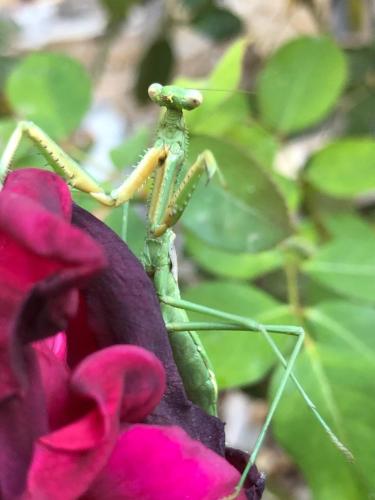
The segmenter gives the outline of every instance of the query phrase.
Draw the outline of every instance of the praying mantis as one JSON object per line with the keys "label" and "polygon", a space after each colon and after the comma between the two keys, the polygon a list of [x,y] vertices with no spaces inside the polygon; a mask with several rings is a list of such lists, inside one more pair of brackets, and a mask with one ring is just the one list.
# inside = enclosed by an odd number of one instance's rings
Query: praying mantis
{"label": "praying mantis", "polygon": [[[158,129],[155,143],[147,152],[128,178],[109,194],[53,141],[47,134],[31,122],[20,122],[7,143],[0,162],[0,183],[4,181],[23,136],[32,140],[54,170],[65,178],[71,187],[87,193],[104,205],[114,207],[126,204],[151,175],[153,179],[148,211],[148,230],[142,260],[147,273],[153,281],[167,329],[169,333],[174,356],[189,398],[211,415],[217,415],[217,384],[210,362],[197,333],[204,330],[241,331],[262,335],[285,369],[248,463],[231,498],[236,498],[243,485],[250,467],[254,464],[288,380],[292,380],[305,402],[335,445],[350,459],[351,453],[339,440],[319,413],[315,406],[293,373],[293,368],[304,341],[304,329],[298,326],[270,325],[260,324],[252,319],[228,313],[181,299],[178,283],[175,259],[173,227],[182,215],[201,176],[206,173],[209,179],[218,171],[217,161],[209,150],[203,151],[182,177],[182,168],[187,154],[187,133],[184,122],[183,112],[193,110],[202,104],[202,95],[198,90],[186,89],[175,86],[164,86],[156,83],[149,86],[149,96],[155,104],[166,108]],[[287,360],[270,334],[294,336],[297,342]],[[190,322],[186,311],[200,312],[215,318],[215,322]]]}

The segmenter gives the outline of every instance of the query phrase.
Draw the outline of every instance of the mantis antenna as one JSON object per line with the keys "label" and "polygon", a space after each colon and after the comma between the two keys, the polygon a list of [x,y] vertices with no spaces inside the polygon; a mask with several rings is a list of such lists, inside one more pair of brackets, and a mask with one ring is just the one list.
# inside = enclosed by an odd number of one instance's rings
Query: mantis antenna
{"label": "mantis antenna", "polygon": [[221,92],[230,94],[231,93],[239,93],[249,95],[255,95],[258,94],[254,91],[252,91],[244,89],[229,89],[211,88],[197,87],[195,88],[183,87],[187,90],[210,91],[208,92]]}

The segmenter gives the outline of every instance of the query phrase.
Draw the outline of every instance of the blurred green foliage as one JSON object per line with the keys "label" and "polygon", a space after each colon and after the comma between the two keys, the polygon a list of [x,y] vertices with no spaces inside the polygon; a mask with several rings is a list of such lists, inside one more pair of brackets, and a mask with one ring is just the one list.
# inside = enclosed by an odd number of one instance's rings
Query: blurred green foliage
{"label": "blurred green foliage", "polygon": [[[205,81],[176,80],[180,86],[226,89],[230,92],[204,92],[204,105],[185,116],[191,139],[188,164],[206,147],[214,151],[221,173],[207,186],[202,182],[180,225],[184,253],[193,261],[201,279],[198,284],[185,286],[183,297],[267,323],[303,324],[307,332],[305,348],[294,371],[322,414],[355,455],[355,463],[349,464],[333,446],[290,383],[274,422],[274,434],[297,463],[312,489],[314,499],[362,500],[375,491],[374,461],[375,383],[375,240],[374,225],[375,159],[374,122],[363,103],[373,102],[373,48],[351,49],[346,53],[327,37],[301,37],[282,46],[264,62],[256,80],[256,93],[250,101],[246,94],[234,92],[241,80],[247,44],[242,40],[235,42]],[[1,109],[0,130],[0,147],[4,146],[16,119],[32,119],[54,137],[69,144],[71,135],[79,126],[90,104],[91,86],[89,78],[79,63],[61,54],[39,53],[12,62],[0,60],[1,92],[7,106]],[[270,376],[270,394],[274,391],[280,376],[280,369],[266,343],[257,334],[208,332],[201,335],[214,365],[221,388],[248,386]],[[275,170],[277,156],[284,146],[314,130],[329,129],[334,118],[350,136],[335,138],[310,155],[294,179]],[[118,172],[136,162],[150,142],[150,130],[142,129],[112,152],[112,160]],[[130,245],[139,256],[144,236],[143,201],[138,199],[132,204],[129,226]],[[220,9],[209,1],[185,0],[186,7],[192,11],[192,26],[203,28],[214,38],[219,36],[201,12],[217,13]],[[101,213],[111,227],[121,234],[122,209]],[[99,205],[78,193],[75,199],[96,214]],[[282,338],[277,340],[286,354],[290,351],[292,339]],[[227,15],[228,24],[220,33],[234,34]],[[113,3],[105,2],[110,16]],[[141,79],[143,87],[152,73]],[[28,151],[19,153],[18,164]]]}
{"label": "blurred green foliage", "polygon": [[91,101],[91,83],[88,75],[78,62],[62,54],[34,53],[25,58],[16,65],[6,81],[5,94],[10,105],[16,114],[33,121],[41,127],[46,129],[53,138],[65,138],[77,128],[88,109]]}

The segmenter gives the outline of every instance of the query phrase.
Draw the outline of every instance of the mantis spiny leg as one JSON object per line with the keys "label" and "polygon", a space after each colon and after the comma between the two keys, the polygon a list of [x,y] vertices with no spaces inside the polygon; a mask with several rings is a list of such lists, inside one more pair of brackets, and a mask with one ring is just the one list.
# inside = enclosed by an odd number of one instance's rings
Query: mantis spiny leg
{"label": "mantis spiny leg", "polygon": [[145,155],[129,177],[124,181],[120,187],[112,191],[111,195],[107,195],[98,183],[87,173],[80,167],[78,163],[68,156],[56,142],[51,139],[45,132],[32,122],[25,121],[21,121],[12,134],[6,146],[0,161],[0,183],[3,183],[13,159],[23,137],[28,137],[41,152],[52,168],[66,180],[72,187],[89,194],[103,204],[109,206],[118,206],[130,199],[138,188],[142,185],[155,169],[165,161],[167,152],[166,148],[151,148]]}
{"label": "mantis spiny leg", "polygon": [[[167,329],[172,332],[193,328],[200,331],[207,330],[246,330],[254,332],[261,332],[285,368],[284,374],[272,403],[264,425],[256,443],[247,468],[241,479],[241,487],[248,471],[255,460],[268,428],[285,387],[287,380],[290,377],[294,383],[308,406],[333,443],[349,460],[353,460],[352,454],[338,438],[317,410],[314,404],[292,372],[294,363],[303,343],[304,335],[304,331],[301,327],[277,325],[262,325],[251,319],[228,313],[204,306],[181,300],[177,300],[170,297],[161,297],[160,300],[172,306],[206,314],[221,319],[225,320],[225,322],[216,323],[206,322],[193,322],[186,324],[168,324]],[[271,332],[281,334],[292,335],[297,336],[297,341],[288,362],[270,335]]]}
{"label": "mantis spiny leg", "polygon": [[[162,166],[166,160],[168,153],[168,149],[165,147],[158,148],[154,147],[149,149],[143,157],[138,165],[119,187],[111,192],[110,196],[113,200],[114,205],[118,206],[128,201],[140,187],[141,187],[154,171],[158,167],[162,167]],[[100,195],[97,199],[100,201]]]}
{"label": "mantis spiny leg", "polygon": [[195,162],[188,170],[185,176],[181,182],[178,188],[172,196],[169,202],[163,218],[155,228],[153,232],[156,237],[162,235],[166,230],[174,225],[178,221],[186,207],[197,185],[200,178],[205,171],[209,181],[218,169],[216,161],[211,151],[206,150],[200,154]]}
{"label": "mantis spiny leg", "polygon": [[71,158],[44,132],[38,126],[31,122],[25,121],[21,121],[17,126],[7,144],[0,161],[0,182],[3,183],[11,164],[17,150],[23,137],[28,137],[38,148],[51,166],[56,172],[64,177],[71,186],[89,194],[104,193],[100,185]]}

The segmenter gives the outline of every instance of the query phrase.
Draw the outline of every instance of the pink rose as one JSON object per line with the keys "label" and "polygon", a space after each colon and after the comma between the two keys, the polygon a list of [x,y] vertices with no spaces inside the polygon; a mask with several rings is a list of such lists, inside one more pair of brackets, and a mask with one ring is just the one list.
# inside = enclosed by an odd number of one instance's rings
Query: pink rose
{"label": "pink rose", "polygon": [[[0,498],[57,499],[216,499],[230,495],[241,474],[225,458],[223,423],[206,414],[188,400],[175,365],[153,287],[142,267],[123,242],[106,226],[78,206],[73,209],[69,189],[56,174],[35,169],[23,169],[10,174],[0,196]],[[263,479],[253,467],[247,488],[239,498],[261,498]],[[236,452],[231,452],[230,462],[236,465]]]}

